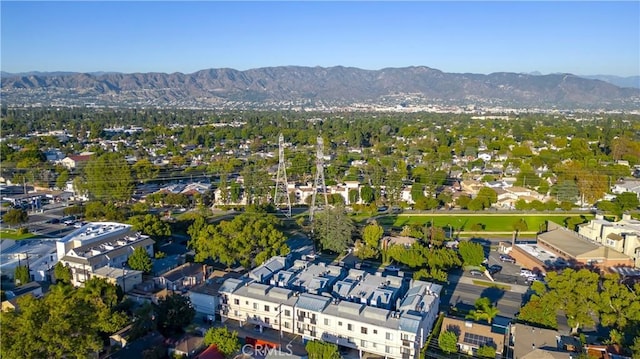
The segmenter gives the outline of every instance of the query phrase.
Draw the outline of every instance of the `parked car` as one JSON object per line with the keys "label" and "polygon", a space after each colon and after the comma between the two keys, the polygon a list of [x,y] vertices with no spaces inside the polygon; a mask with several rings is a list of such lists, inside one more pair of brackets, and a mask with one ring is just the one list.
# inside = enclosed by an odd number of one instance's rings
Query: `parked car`
{"label": "parked car", "polygon": [[492,265],[487,268],[490,274],[495,274],[501,271],[503,267],[501,265],[495,264],[493,265]]}
{"label": "parked car", "polygon": [[401,269],[397,266],[393,265],[388,265],[390,266],[385,267],[385,270],[395,272],[395,271],[399,271]]}
{"label": "parked car", "polygon": [[514,258],[510,256],[505,254],[501,254],[499,257],[499,259],[503,262],[515,263],[516,262]]}
{"label": "parked car", "polygon": [[478,270],[472,269],[474,270],[470,270],[469,273],[473,276],[482,276],[483,274],[484,273]]}

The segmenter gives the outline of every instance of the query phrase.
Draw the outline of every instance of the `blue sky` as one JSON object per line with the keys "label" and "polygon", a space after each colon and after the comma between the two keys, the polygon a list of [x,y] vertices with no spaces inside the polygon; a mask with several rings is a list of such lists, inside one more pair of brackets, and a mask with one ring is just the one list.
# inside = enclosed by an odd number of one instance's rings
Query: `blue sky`
{"label": "blue sky", "polygon": [[640,2],[480,2],[219,2],[211,1],[189,2],[12,2],[3,0],[0,4],[1,18],[1,69],[8,72],[45,71],[194,72],[201,69],[227,67],[241,70],[269,66],[292,65],[328,67],[338,65],[372,69],[423,65],[449,72],[489,73],[502,71],[517,72],[567,72],[582,75],[606,74],[623,76],[640,75]]}

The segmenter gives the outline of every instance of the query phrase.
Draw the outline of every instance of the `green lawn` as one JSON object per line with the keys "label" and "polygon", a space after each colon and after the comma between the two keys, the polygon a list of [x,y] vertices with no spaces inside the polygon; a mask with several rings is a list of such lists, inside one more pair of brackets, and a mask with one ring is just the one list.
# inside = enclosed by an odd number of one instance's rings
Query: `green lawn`
{"label": "green lawn", "polygon": [[20,235],[19,236],[15,230],[8,229],[4,229],[0,231],[0,239],[5,239],[20,240],[34,237],[34,233],[28,233]]}
{"label": "green lawn", "polygon": [[497,288],[504,291],[509,291],[511,290],[511,286],[502,284],[498,284],[486,281],[474,280],[473,279],[473,284],[476,285],[480,286]]}
{"label": "green lawn", "polygon": [[463,231],[471,231],[474,224],[481,223],[485,228],[477,232],[509,232],[513,230],[512,226],[514,222],[522,218],[527,224],[529,232],[536,232],[543,228],[545,221],[549,220],[559,224],[564,225],[564,220],[569,217],[577,217],[584,216],[585,221],[594,217],[591,215],[567,214],[558,215],[540,214],[531,215],[527,214],[513,215],[508,216],[502,215],[489,215],[491,214],[458,216],[456,215],[444,215],[437,214],[433,215],[411,215],[389,216],[377,219],[379,224],[386,226],[402,227],[405,225],[414,224],[423,225],[433,221],[434,226],[447,229],[450,225],[456,232],[460,227]]}

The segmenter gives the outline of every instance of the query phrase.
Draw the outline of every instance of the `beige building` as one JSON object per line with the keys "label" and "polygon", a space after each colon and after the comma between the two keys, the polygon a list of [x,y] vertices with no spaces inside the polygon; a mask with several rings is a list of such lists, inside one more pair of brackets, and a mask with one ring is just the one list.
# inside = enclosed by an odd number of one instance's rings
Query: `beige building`
{"label": "beige building", "polygon": [[316,339],[359,350],[362,356],[364,352],[391,358],[419,358],[420,350],[423,346],[437,316],[442,286],[427,282],[369,273],[353,269],[347,271],[338,267],[298,260],[291,264],[281,257],[275,257],[253,271],[248,277],[226,280],[220,289],[221,315],[223,322],[230,319],[255,326],[261,330],[268,329],[300,335],[304,341]]}
{"label": "beige building", "polygon": [[596,218],[587,223],[580,225],[578,233],[583,236],[595,242],[611,248],[632,258],[636,268],[640,268],[640,221],[633,219],[627,214],[623,215],[622,220],[615,222],[606,221],[603,216],[598,214]]}

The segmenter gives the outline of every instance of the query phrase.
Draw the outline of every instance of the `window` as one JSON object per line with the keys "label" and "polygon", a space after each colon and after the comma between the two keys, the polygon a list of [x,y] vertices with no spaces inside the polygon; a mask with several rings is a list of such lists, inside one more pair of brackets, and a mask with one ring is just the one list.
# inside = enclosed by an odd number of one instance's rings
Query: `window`
{"label": "window", "polygon": [[361,347],[365,348],[367,347],[367,343],[366,345],[367,342],[365,340],[361,340]]}
{"label": "window", "polygon": [[386,334],[386,340],[393,340],[393,337],[392,333],[388,332]]}
{"label": "window", "polygon": [[245,301],[245,305],[249,306],[247,305],[249,305],[249,301]]}
{"label": "window", "polygon": [[288,322],[284,322],[284,328],[287,328],[288,329],[290,325],[290,323]]}
{"label": "window", "polygon": [[258,305],[255,301],[253,304],[253,309],[256,310],[258,309]]}
{"label": "window", "polygon": [[290,310],[286,309],[284,311],[284,315],[288,317],[292,315],[291,314]]}
{"label": "window", "polygon": [[368,330],[366,327],[361,327],[361,333],[363,334],[367,334]]}
{"label": "window", "polygon": [[324,320],[324,325],[327,326],[329,325],[329,320],[330,319],[326,318]]}
{"label": "window", "polygon": [[342,326],[342,322],[340,320],[338,323],[338,326]]}
{"label": "window", "polygon": [[373,334],[377,334],[378,333],[377,329],[373,329]]}
{"label": "window", "polygon": [[239,314],[237,310],[234,310],[234,316],[237,317],[239,316]]}
{"label": "window", "polygon": [[234,303],[235,305],[239,305],[240,302],[239,299],[235,298],[237,299],[234,299]]}
{"label": "window", "polygon": [[391,353],[391,347],[389,346],[385,346],[385,353]]}
{"label": "window", "polygon": [[377,346],[376,342],[372,342],[372,346],[373,348],[377,348]]}
{"label": "window", "polygon": [[270,318],[266,317],[265,316],[264,320],[267,325],[270,324]]}
{"label": "window", "polygon": [[271,311],[270,310],[270,307],[267,305],[264,306],[264,311],[267,312]]}
{"label": "window", "polygon": [[353,331],[353,325],[349,323],[348,325],[347,323],[347,328],[349,331]]}

